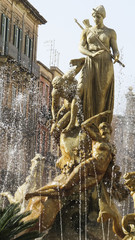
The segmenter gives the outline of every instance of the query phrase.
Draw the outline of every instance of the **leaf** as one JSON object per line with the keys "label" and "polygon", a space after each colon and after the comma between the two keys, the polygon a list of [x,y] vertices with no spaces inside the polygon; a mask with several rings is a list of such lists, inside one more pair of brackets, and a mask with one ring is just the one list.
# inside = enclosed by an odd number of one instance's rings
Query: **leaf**
{"label": "leaf", "polygon": [[12,217],[6,226],[8,227],[6,228],[11,228],[9,229],[14,228],[19,224],[20,220],[21,220],[29,215],[30,215],[31,211],[26,211],[28,212],[24,212],[19,214]]}
{"label": "leaf", "polygon": [[12,204],[7,207],[8,208],[2,209],[0,209],[1,218],[0,221],[0,240],[14,240],[12,239],[19,240],[31,240],[39,237],[42,236],[42,235],[37,232],[39,231],[29,232],[23,234],[19,237],[16,237],[18,234],[32,227],[38,220],[39,219],[34,219],[26,222],[22,221],[23,219],[31,213],[31,211],[26,212],[22,213],[18,213],[20,212],[20,209],[19,204]]}
{"label": "leaf", "polygon": [[43,234],[39,234],[39,232],[37,231],[33,231],[35,232],[30,232],[22,235],[22,236],[15,238],[15,240],[30,240],[40,237],[42,237]]}
{"label": "leaf", "polygon": [[19,213],[19,207],[18,209],[19,204],[13,204],[9,205],[9,206],[6,211],[3,215],[0,220],[0,233],[7,224],[10,220],[14,214],[15,212],[15,215],[18,211]]}
{"label": "leaf", "polygon": [[33,227],[33,224],[34,226],[37,221],[37,219],[35,220],[36,219],[28,221],[27,222],[23,222],[19,223],[18,227],[17,227],[12,231],[10,232],[14,235],[15,235],[23,231],[32,227]]}

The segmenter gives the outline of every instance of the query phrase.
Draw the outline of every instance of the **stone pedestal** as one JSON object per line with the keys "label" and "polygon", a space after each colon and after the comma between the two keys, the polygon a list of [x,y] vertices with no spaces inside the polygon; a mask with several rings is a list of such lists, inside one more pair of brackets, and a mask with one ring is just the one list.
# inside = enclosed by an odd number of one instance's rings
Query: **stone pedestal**
{"label": "stone pedestal", "polygon": [[103,223],[98,223],[97,221],[99,210],[98,202],[97,197],[97,193],[95,188],[93,188],[93,189],[89,191],[84,193],[80,193],[80,195],[76,195],[73,200],[66,200],[65,205],[62,209],[57,216],[55,221],[52,227],[46,235],[44,239],[47,240],[80,240],[102,240],[106,239],[111,240],[118,240],[119,238],[115,236],[115,235],[112,230],[112,223],[111,221]]}

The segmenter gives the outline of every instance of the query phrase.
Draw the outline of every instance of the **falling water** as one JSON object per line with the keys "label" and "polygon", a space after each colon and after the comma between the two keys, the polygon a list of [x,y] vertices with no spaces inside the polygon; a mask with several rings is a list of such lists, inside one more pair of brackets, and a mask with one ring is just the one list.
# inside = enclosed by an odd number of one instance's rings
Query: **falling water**
{"label": "falling water", "polygon": [[[95,174],[96,184],[97,189],[98,199],[99,200],[101,196],[100,197],[100,192],[99,187],[97,175],[95,163],[93,161],[93,166]],[[103,218],[101,215],[101,222],[102,228],[103,240],[105,240],[105,234],[104,227]]]}
{"label": "falling water", "polygon": [[[99,203],[99,200],[101,197],[100,191],[100,187],[98,183],[97,173],[96,168],[94,161],[92,161],[93,165],[94,173],[95,173],[96,187],[97,191],[98,201]],[[102,214],[101,216],[101,224],[102,228],[103,240],[105,240],[105,235],[104,224]],[[89,134],[87,137],[88,137],[89,143],[89,148],[91,146],[91,142]]]}
{"label": "falling water", "polygon": [[[35,114],[37,114],[37,96],[38,90],[35,86],[35,79],[30,77],[30,75],[25,76],[25,72],[21,72],[16,63],[11,61],[6,65],[4,67],[0,67],[0,79],[1,77],[0,85],[1,89],[0,94],[0,131],[1,137],[0,152],[2,161],[1,174],[2,177],[1,192],[9,191],[13,194],[16,190],[18,186],[22,184],[27,174],[30,165],[30,161],[34,155],[33,156],[28,153],[31,147],[32,146],[28,146],[28,137],[30,140],[31,134],[35,137],[36,129],[34,128],[35,120]],[[28,98],[30,102],[32,99],[32,101],[28,107]],[[3,207],[5,204],[5,199],[3,202]],[[29,106],[29,112],[26,111]]]}
{"label": "falling water", "polygon": [[84,166],[84,171],[85,179],[84,177],[85,190],[84,194],[85,198],[85,240],[87,240],[87,217],[88,217],[87,213],[88,209],[87,202],[87,192],[86,181],[87,183],[86,174],[86,166]]}
{"label": "falling water", "polygon": [[60,219],[60,226],[61,236],[61,240],[63,240],[63,229],[62,216],[62,205],[61,201],[60,190],[58,186],[57,190],[58,188],[58,195],[59,207],[60,211],[59,209]]}
{"label": "falling water", "polygon": [[[110,190],[109,188],[110,202],[110,206],[111,208],[112,194],[113,183],[114,177],[114,167],[112,167],[111,181]],[[108,219],[108,226],[107,239],[108,240],[110,239],[110,227],[111,219]]]}

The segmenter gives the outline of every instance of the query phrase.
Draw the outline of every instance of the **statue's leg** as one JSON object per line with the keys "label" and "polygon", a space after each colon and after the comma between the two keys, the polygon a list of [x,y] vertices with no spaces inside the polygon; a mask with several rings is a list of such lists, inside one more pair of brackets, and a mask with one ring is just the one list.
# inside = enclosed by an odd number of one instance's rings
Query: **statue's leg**
{"label": "statue's leg", "polygon": [[63,114],[65,115],[61,117],[61,119],[57,122],[53,123],[51,129],[50,134],[52,135],[56,133],[57,132],[61,132],[62,130],[63,129],[67,126],[70,120],[71,112],[69,111],[65,114]]}
{"label": "statue's leg", "polygon": [[60,181],[54,181],[51,183],[42,187],[36,191],[32,193],[27,194],[26,196],[26,200],[34,196],[41,196],[39,195],[46,196],[57,196],[58,192],[58,191],[62,191],[71,189],[73,187],[77,184],[79,183],[79,181],[80,177],[83,181],[84,177],[87,177],[90,172],[91,167],[92,169],[92,164],[91,160],[94,158],[88,158],[90,159],[81,163],[77,166],[76,166],[72,172],[67,178],[67,179]]}
{"label": "statue's leg", "polygon": [[70,131],[75,125],[76,118],[78,110],[78,108],[76,99],[75,97],[72,101],[71,108],[71,114],[70,121],[67,127],[62,131],[63,133],[66,132]]}
{"label": "statue's leg", "polygon": [[[60,202],[58,198],[57,199],[41,197],[35,197],[31,199],[30,199],[26,209],[26,211],[31,211],[31,214],[22,220],[24,221],[24,222],[38,218],[39,220],[35,226],[34,225],[34,230],[40,230],[41,232],[44,231],[52,226],[58,213],[63,206],[61,202]],[[40,221],[40,225],[39,223]]]}
{"label": "statue's leg", "polygon": [[123,239],[124,235],[123,231],[122,230],[121,222],[122,218],[119,212],[111,198],[108,193],[103,183],[101,185],[101,195],[99,201],[99,206],[100,210],[99,215],[97,221],[97,222],[101,222],[101,220],[106,221],[109,219],[113,219],[113,230],[117,235]]}
{"label": "statue's leg", "polygon": [[84,84],[80,83],[77,88],[77,90],[76,95],[72,101],[71,106],[71,116],[70,121],[67,127],[61,132],[64,132],[62,133],[67,132],[73,129],[75,125],[76,117],[77,117],[78,109],[80,102],[82,98],[83,92],[83,85]]}
{"label": "statue's leg", "polygon": [[85,178],[89,176],[88,175],[94,176],[94,171],[93,164],[94,158],[89,158],[89,159],[81,163],[77,166],[74,169],[65,182],[61,187],[60,185],[60,189],[63,190],[68,190],[73,187],[77,184],[78,184],[81,179],[82,184],[81,182],[82,185],[83,183]]}
{"label": "statue's leg", "polygon": [[57,126],[59,130],[60,128],[60,131],[66,127],[70,120],[71,115],[71,111],[69,111],[58,121]]}
{"label": "statue's leg", "polygon": [[26,199],[27,199],[34,196],[41,196],[39,195],[46,196],[57,196],[58,192],[64,191],[68,190],[72,192],[72,189],[77,188],[80,181],[81,180],[82,189],[85,188],[85,185],[89,188],[94,185],[101,180],[104,174],[105,170],[104,167],[100,173],[101,174],[97,174],[97,178],[96,180],[94,169],[94,162],[96,166],[98,163],[98,161],[94,158],[90,158],[85,161],[81,163],[77,166],[74,169],[68,177],[61,181],[53,181],[52,183],[45,186],[32,193],[26,195]]}
{"label": "statue's leg", "polygon": [[27,193],[25,197],[26,201],[27,200],[34,197],[39,197],[37,196],[42,197],[49,197],[47,196],[54,198],[58,198],[59,194],[58,189],[58,187],[56,191],[56,189],[46,189],[39,191],[41,190],[36,191],[32,193]]}

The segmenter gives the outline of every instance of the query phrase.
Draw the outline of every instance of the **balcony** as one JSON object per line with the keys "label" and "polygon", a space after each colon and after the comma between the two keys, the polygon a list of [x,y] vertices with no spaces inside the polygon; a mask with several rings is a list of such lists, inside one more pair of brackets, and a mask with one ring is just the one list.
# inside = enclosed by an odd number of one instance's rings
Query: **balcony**
{"label": "balcony", "polygon": [[25,68],[30,72],[31,72],[30,66],[30,62],[28,57],[24,54],[21,54],[20,61],[21,66]]}
{"label": "balcony", "polygon": [[7,58],[9,58],[13,59],[18,62],[19,65],[27,71],[32,74],[36,77],[38,78],[39,76],[39,67],[37,63],[30,61],[30,58],[28,57],[24,54],[19,52],[17,48],[10,42],[9,43],[5,42],[5,43],[2,42],[2,38],[0,34],[0,64],[4,64],[7,60]]}
{"label": "balcony", "polygon": [[18,51],[16,47],[12,44],[9,42],[8,47],[6,53],[6,55],[12,58],[17,61],[18,57]]}
{"label": "balcony", "polygon": [[32,62],[32,72],[34,75],[34,77],[35,75],[38,79],[39,77],[40,68],[38,64],[34,62]]}

